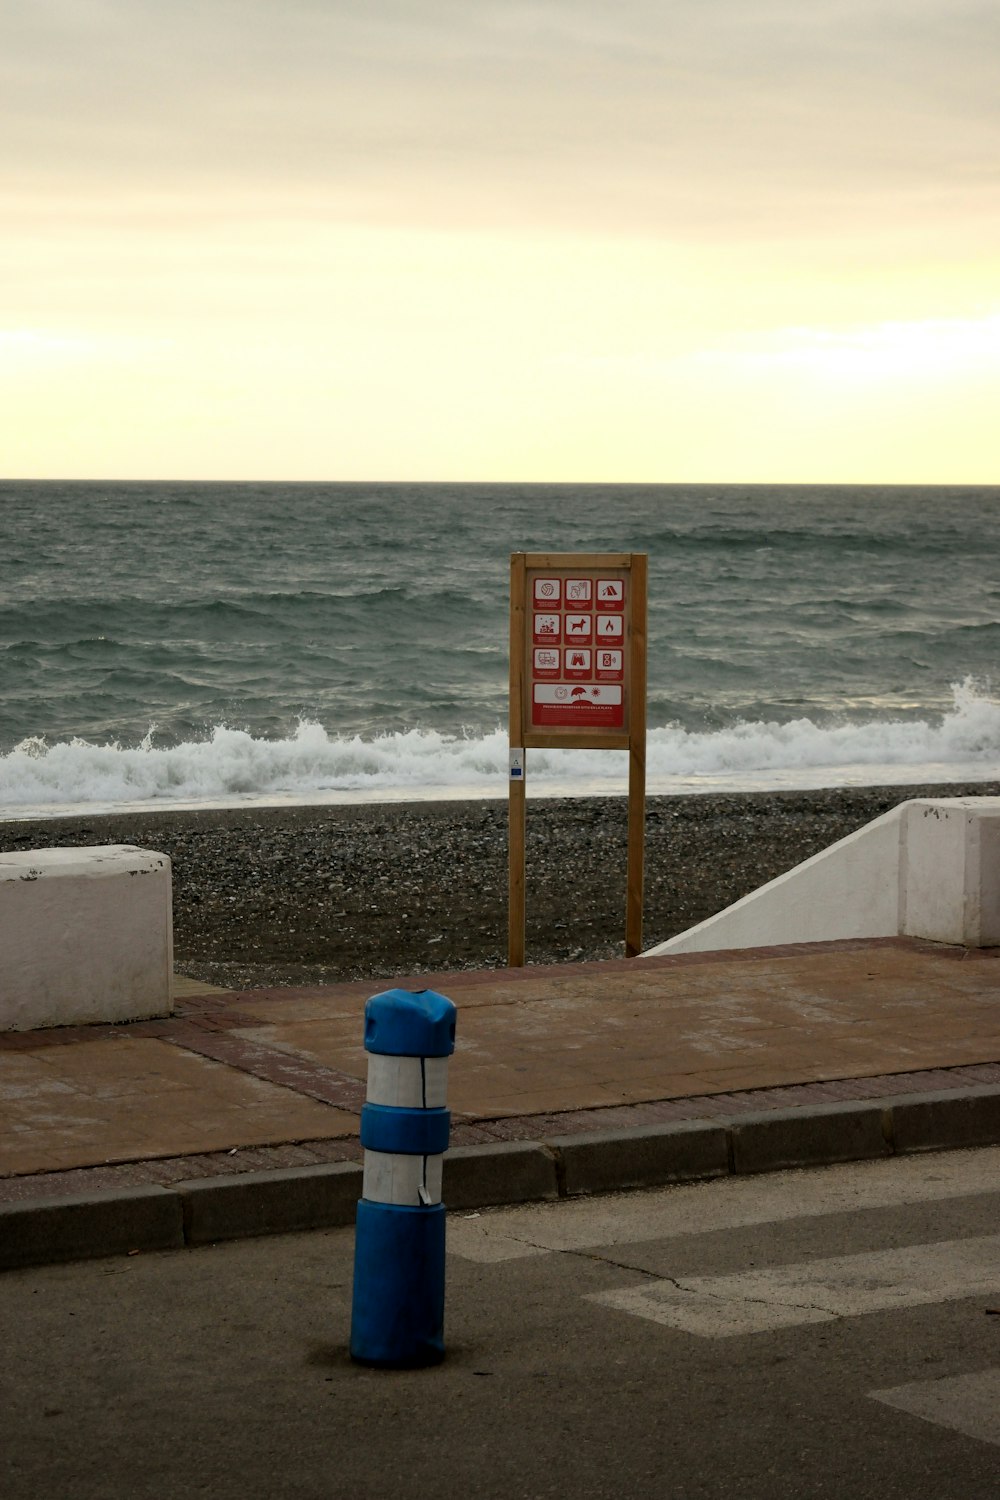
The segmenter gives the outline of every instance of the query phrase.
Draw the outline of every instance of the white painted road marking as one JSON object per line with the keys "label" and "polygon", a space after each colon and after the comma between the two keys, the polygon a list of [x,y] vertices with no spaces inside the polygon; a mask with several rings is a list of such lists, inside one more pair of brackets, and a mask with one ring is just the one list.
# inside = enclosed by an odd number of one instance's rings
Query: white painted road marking
{"label": "white painted road marking", "polygon": [[484,1211],[471,1220],[454,1213],[449,1219],[448,1250],[466,1260],[486,1263],[589,1248],[619,1246],[837,1213],[901,1206],[983,1193],[985,1182],[1000,1184],[1000,1147],[799,1170],[634,1192]]}
{"label": "white painted road marking", "polygon": [[740,1274],[645,1281],[640,1286],[587,1295],[586,1300],[704,1337],[729,1337],[907,1307],[996,1294],[1000,1273],[1000,1234],[803,1262]]}
{"label": "white painted road marking", "polygon": [[872,1398],[889,1406],[927,1421],[950,1428],[967,1436],[1000,1446],[1000,1369],[989,1369],[976,1373],[911,1384],[870,1393]]}

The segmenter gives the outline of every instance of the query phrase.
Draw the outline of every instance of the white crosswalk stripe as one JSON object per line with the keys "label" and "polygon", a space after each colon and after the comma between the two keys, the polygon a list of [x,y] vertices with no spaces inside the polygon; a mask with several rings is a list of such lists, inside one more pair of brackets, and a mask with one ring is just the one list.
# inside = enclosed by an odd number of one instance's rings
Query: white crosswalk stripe
{"label": "white crosswalk stripe", "polygon": [[708,1184],[682,1185],[655,1191],[521,1206],[466,1216],[454,1213],[449,1220],[448,1252],[482,1264],[602,1246],[619,1246],[838,1213],[945,1200],[980,1191],[984,1175],[1000,1183],[1000,1148],[992,1147],[940,1157],[915,1156],[884,1162],[867,1162],[751,1177],[733,1177]]}
{"label": "white crosswalk stripe", "polygon": [[1000,1447],[1000,1367],[969,1374],[910,1384],[869,1393],[873,1399],[898,1410]]}
{"label": "white crosswalk stripe", "polygon": [[1000,1276],[1000,1234],[810,1261],[738,1274],[645,1281],[640,1286],[590,1294],[587,1300],[698,1335],[717,1338],[736,1336],[882,1311],[996,1293]]}

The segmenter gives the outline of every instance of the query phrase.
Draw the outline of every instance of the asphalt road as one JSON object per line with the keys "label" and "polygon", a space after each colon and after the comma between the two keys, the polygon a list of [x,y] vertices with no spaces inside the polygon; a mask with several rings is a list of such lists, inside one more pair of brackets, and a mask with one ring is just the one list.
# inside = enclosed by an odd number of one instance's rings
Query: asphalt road
{"label": "asphalt road", "polygon": [[435,1369],[400,1374],[358,1368],[348,1358],[353,1235],[338,1231],[7,1273],[0,1278],[0,1494],[7,1500],[175,1497],[438,1497],[669,1500],[837,1497],[841,1500],[996,1500],[1000,1487],[1000,1148],[888,1161],[451,1217],[446,1362]]}

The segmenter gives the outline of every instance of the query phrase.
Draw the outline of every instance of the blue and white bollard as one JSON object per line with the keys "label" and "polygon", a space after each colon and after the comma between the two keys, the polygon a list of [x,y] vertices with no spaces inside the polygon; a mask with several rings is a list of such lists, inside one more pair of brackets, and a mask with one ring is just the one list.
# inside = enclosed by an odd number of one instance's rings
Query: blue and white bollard
{"label": "blue and white bollard", "polygon": [[365,1007],[364,1046],[369,1055],[367,1097],[361,1116],[361,1144],[365,1148],[363,1190],[357,1213],[350,1353],[360,1363],[399,1368],[433,1364],[444,1357],[445,1208],[441,1200],[443,1155],[449,1142],[450,1113],[446,1107],[448,1058],[454,1050],[456,1006],[438,992],[394,989],[370,998]]}

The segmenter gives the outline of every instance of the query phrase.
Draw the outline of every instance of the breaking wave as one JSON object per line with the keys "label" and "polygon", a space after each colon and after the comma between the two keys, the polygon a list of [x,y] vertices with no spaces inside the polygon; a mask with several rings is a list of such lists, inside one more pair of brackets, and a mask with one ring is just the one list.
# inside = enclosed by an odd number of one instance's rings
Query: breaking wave
{"label": "breaking wave", "polygon": [[[318,722],[302,720],[286,738],[256,738],[246,731],[219,725],[201,740],[160,747],[152,729],[139,744],[95,743],[79,738],[49,744],[42,737],[26,738],[0,759],[0,812],[14,818],[87,809],[94,812],[155,807],[223,806],[251,802],[351,802],[505,796],[508,756],[506,731],[499,727],[487,734],[452,735],[425,728],[368,737],[332,734]],[[820,724],[806,717],[785,722],[737,721],[728,727],[698,733],[671,723],[649,729],[647,787],[650,794],[988,780],[1000,775],[1000,704],[985,685],[969,679],[952,687],[953,705],[937,719],[875,718]],[[622,792],[626,786],[624,753],[566,750],[528,752],[528,793],[540,796]]]}

